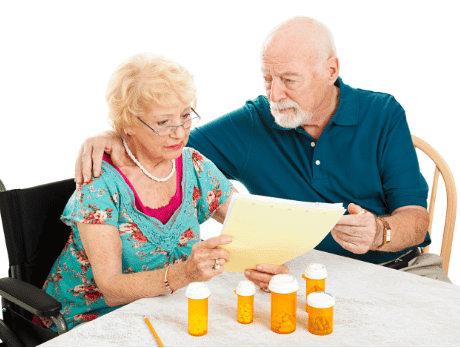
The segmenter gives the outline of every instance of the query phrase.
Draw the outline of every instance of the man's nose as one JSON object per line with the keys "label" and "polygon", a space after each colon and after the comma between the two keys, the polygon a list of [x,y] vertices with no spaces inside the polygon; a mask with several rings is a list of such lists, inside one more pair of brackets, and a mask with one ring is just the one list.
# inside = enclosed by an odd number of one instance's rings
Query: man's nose
{"label": "man's nose", "polygon": [[270,91],[268,96],[270,101],[277,103],[282,100],[286,98],[285,88],[284,83],[278,79],[273,79],[271,85]]}

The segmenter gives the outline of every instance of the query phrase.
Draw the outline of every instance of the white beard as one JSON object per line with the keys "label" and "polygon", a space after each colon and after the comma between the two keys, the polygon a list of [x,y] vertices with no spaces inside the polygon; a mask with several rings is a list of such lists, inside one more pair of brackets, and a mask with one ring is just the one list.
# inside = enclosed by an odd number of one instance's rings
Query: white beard
{"label": "white beard", "polygon": [[[312,117],[312,113],[308,114],[302,111],[297,103],[289,100],[276,103],[270,101],[270,106],[271,112],[274,117],[276,123],[284,128],[292,129],[305,124],[309,122]],[[293,108],[288,112],[282,113],[279,111],[288,108]]]}

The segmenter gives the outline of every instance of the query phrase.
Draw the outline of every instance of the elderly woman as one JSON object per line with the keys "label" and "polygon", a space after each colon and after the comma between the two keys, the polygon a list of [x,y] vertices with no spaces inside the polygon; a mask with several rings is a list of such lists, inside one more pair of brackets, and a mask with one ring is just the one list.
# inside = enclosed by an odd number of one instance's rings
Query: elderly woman
{"label": "elderly woman", "polygon": [[[113,310],[117,307],[139,299],[172,293],[192,282],[206,281],[223,272],[221,265],[228,261],[228,253],[218,246],[232,241],[229,236],[221,236],[200,241],[200,224],[212,217],[223,223],[233,190],[232,185],[218,169],[198,152],[186,147],[191,127],[200,119],[192,107],[197,103],[193,78],[184,68],[173,62],[157,56],[138,54],[119,66],[112,76],[107,91],[110,122],[115,131],[123,137],[124,146],[132,162],[122,167],[116,167],[108,155],[104,155],[101,175],[82,185],[77,185],[77,190],[70,199],[60,219],[72,228],[69,240],[54,265],[44,285],[44,290],[63,304],[63,313],[70,329],[81,323],[92,320]],[[45,325],[51,327],[52,323],[42,318]]]}

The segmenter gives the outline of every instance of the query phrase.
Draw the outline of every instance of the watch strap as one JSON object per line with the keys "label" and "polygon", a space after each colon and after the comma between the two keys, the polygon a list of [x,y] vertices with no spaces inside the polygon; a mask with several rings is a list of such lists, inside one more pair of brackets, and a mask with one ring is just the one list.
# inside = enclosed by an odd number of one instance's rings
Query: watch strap
{"label": "watch strap", "polygon": [[391,241],[391,228],[388,222],[388,221],[383,218],[376,218],[381,221],[383,225],[383,239],[382,244],[378,246],[375,250],[379,250],[382,247],[387,244]]}

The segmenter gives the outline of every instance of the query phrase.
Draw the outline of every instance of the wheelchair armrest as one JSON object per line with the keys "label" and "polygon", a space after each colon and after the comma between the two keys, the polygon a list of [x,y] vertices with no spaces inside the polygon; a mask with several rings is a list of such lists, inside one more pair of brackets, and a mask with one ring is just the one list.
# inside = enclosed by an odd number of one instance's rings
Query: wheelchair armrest
{"label": "wheelchair armrest", "polygon": [[63,305],[54,298],[42,290],[29,283],[17,279],[9,278],[0,278],[0,296],[9,301],[17,305],[35,315],[45,317],[55,317],[59,315]]}

